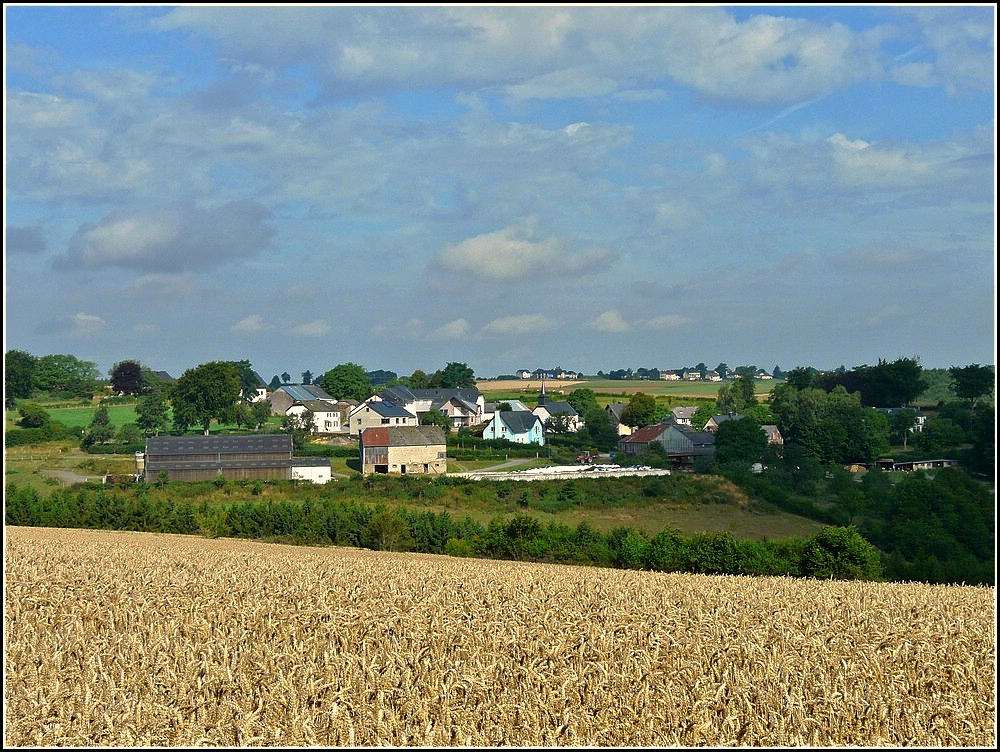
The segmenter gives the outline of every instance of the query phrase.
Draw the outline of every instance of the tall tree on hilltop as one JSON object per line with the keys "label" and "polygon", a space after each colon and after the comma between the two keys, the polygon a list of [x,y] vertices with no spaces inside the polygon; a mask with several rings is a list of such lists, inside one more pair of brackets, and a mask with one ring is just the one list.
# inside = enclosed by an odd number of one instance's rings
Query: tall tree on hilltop
{"label": "tall tree on hilltop", "polygon": [[318,382],[322,389],[335,398],[341,400],[347,399],[362,402],[372,395],[372,389],[370,380],[365,369],[360,365],[352,363],[345,363],[337,366],[323,374]]}
{"label": "tall tree on hilltop", "polygon": [[974,415],[976,405],[979,400],[992,394],[995,388],[995,374],[993,368],[976,364],[972,364],[968,366],[948,368],[948,372],[951,377],[954,391],[958,397],[969,402],[970,410]]}
{"label": "tall tree on hilltop", "polygon": [[7,350],[5,354],[4,377],[5,401],[5,408],[13,410],[17,399],[26,399],[30,397],[34,387],[35,373],[37,366],[37,359],[29,353],[19,350]]}
{"label": "tall tree on hilltop", "polygon": [[147,387],[146,380],[142,365],[137,360],[124,360],[115,364],[109,372],[111,386],[114,392],[121,395],[138,395],[143,393]]}
{"label": "tall tree on hilltop", "polygon": [[470,388],[476,386],[476,380],[473,370],[464,363],[453,362],[449,362],[444,369],[436,372],[431,379],[431,386],[435,388],[445,388],[449,389],[460,388]]}
{"label": "tall tree on hilltop", "polygon": [[213,361],[188,370],[170,387],[169,396],[173,409],[174,425],[182,431],[193,425],[199,425],[207,436],[212,419],[227,423],[233,416],[233,409],[239,397],[241,388],[240,374],[233,362]]}

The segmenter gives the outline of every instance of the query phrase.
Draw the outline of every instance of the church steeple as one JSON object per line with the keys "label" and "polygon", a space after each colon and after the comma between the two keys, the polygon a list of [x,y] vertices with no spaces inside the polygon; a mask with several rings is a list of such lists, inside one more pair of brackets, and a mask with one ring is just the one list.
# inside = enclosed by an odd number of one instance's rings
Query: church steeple
{"label": "church steeple", "polygon": [[548,396],[545,391],[544,376],[544,371],[541,376],[541,389],[540,394],[538,400],[538,406],[542,406],[548,404],[549,400]]}

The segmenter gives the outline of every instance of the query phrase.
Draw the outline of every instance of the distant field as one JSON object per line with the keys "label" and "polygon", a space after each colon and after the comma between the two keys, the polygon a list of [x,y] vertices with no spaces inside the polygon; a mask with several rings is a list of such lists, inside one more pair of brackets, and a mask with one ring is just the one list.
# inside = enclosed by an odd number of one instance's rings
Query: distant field
{"label": "distant field", "polygon": [[166,535],[9,527],[5,530],[5,747],[519,747],[993,747],[996,732],[995,588],[687,575],[267,544]]}
{"label": "distant field", "polygon": [[[595,380],[566,381],[546,380],[545,389],[548,394],[570,393],[577,389],[588,388],[599,394],[620,394],[628,396],[638,392],[643,392],[658,396],[702,398],[716,398],[721,382],[648,381],[644,380]],[[511,393],[538,393],[541,388],[541,381],[536,379],[486,380],[477,381],[477,388],[486,395],[492,392]],[[758,395],[767,395],[776,381],[756,381],[756,391]]]}

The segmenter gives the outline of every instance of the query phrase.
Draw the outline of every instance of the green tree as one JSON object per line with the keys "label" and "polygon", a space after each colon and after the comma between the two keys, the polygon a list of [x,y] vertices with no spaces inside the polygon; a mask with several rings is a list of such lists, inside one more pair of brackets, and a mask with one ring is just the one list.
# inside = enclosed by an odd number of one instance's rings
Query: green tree
{"label": "green tree", "polygon": [[594,446],[606,450],[612,450],[617,444],[619,438],[617,430],[608,412],[600,407],[593,407],[583,414],[584,426],[581,432],[581,436]]}
{"label": "green tree", "polygon": [[34,386],[37,358],[27,352],[19,350],[7,350],[5,354],[4,379],[5,399],[5,408],[14,409],[16,399],[26,399],[30,397]]}
{"label": "green tree", "polygon": [[763,455],[768,445],[768,439],[757,420],[748,415],[736,420],[728,420],[721,423],[715,435],[716,460],[721,463],[737,462],[752,463],[760,459]]}
{"label": "green tree", "polygon": [[306,385],[310,385],[313,379],[313,375],[311,371],[307,370],[302,372],[301,376],[302,380],[302,384]]}
{"label": "green tree", "polygon": [[721,415],[729,412],[744,413],[757,404],[755,393],[755,381],[752,374],[743,373],[739,375],[735,381],[721,385],[717,394],[716,406]]}
{"label": "green tree", "polygon": [[792,388],[801,390],[815,387],[816,369],[809,367],[797,367],[785,374],[785,383]]}
{"label": "green tree", "polygon": [[65,393],[81,397],[91,397],[96,388],[100,373],[95,363],[81,360],[71,355],[59,354],[41,356],[38,360],[35,375],[35,385],[39,390],[48,392]]}
{"label": "green tree", "polygon": [[891,433],[901,440],[903,444],[904,451],[906,450],[909,436],[912,428],[917,424],[917,415],[915,410],[907,408],[898,410],[892,413],[889,417],[890,427]]}
{"label": "green tree", "polygon": [[387,509],[382,509],[373,514],[366,527],[364,533],[365,545],[373,550],[398,552],[403,551],[409,551],[413,546],[413,541],[407,523],[394,511]]}
{"label": "green tree", "polygon": [[118,430],[116,438],[117,443],[126,446],[136,444],[140,444],[143,439],[143,435],[135,422],[123,424]]}
{"label": "green tree", "polygon": [[453,389],[458,388],[471,388],[476,386],[476,379],[473,371],[466,363],[449,362],[443,370],[436,371],[431,380],[432,387],[437,388]]}
{"label": "green tree", "polygon": [[711,418],[718,412],[715,404],[711,402],[701,402],[697,407],[691,418],[691,424],[694,429],[701,431]]}
{"label": "green tree", "polygon": [[21,417],[18,423],[23,428],[40,428],[48,426],[51,422],[50,414],[36,402],[31,401],[23,404],[17,409]]}
{"label": "green tree", "polygon": [[550,416],[544,423],[543,427],[545,431],[561,435],[570,433],[570,417],[568,413],[564,411],[560,411]]}
{"label": "green tree", "polygon": [[420,422],[421,425],[434,425],[439,426],[449,432],[453,425],[452,418],[446,414],[438,410],[429,410],[421,415]]}
{"label": "green tree", "polygon": [[569,393],[566,398],[566,402],[572,406],[577,412],[581,416],[585,415],[593,410],[594,408],[601,409],[598,402],[596,393],[591,389],[587,388],[578,388]]}
{"label": "green tree", "polygon": [[643,427],[652,423],[656,407],[655,397],[643,392],[636,392],[622,410],[620,419],[622,423],[633,428]]}
{"label": "green tree", "polygon": [[286,372],[282,372],[281,378],[284,384],[288,384],[290,382],[291,378],[290,374]]}
{"label": "green tree", "polygon": [[430,387],[430,378],[423,370],[417,369],[406,379],[407,385],[410,389],[426,389]]}
{"label": "green tree", "polygon": [[244,359],[239,361],[229,361],[237,372],[239,381],[239,399],[246,403],[250,401],[256,396],[259,383],[258,375],[255,373],[249,360]]}
{"label": "green tree", "polygon": [[169,406],[163,392],[154,392],[140,397],[136,406],[136,423],[139,429],[147,436],[156,435],[167,429],[169,420]]}
{"label": "green tree", "polygon": [[102,401],[97,407],[91,422],[86,432],[82,442],[83,448],[88,449],[93,446],[111,443],[115,437],[115,430],[111,425],[109,413],[107,406]]}
{"label": "green tree", "polygon": [[239,397],[241,388],[240,374],[233,362],[212,361],[187,370],[170,388],[169,395],[173,410],[174,424],[178,429],[184,431],[190,426],[199,425],[207,436],[213,419],[226,423],[233,417],[233,409]]}
{"label": "green tree", "polygon": [[[923,376],[923,370],[917,358],[900,358],[890,363],[880,358],[877,366],[862,365],[852,370],[860,376],[862,399],[864,405],[876,407],[895,407],[908,405],[927,389],[927,381]],[[850,391],[850,385],[844,384]]]}
{"label": "green tree", "polygon": [[271,391],[275,391],[279,389],[282,385],[281,380],[277,374],[275,374],[269,383],[268,387]]}
{"label": "green tree", "polygon": [[252,403],[251,408],[251,414],[252,424],[255,430],[258,430],[268,422],[271,416],[271,410],[270,403],[265,400]]}
{"label": "green tree", "polygon": [[963,367],[953,367],[948,369],[955,393],[960,399],[967,400],[974,415],[977,402],[982,398],[993,394],[995,387],[995,374],[992,367],[975,364]]}
{"label": "green tree", "polygon": [[967,436],[965,430],[952,419],[939,418],[928,418],[923,427],[922,431],[913,437],[913,444],[923,451],[932,452],[937,452],[945,449],[958,447],[967,442]]}
{"label": "green tree", "polygon": [[323,374],[319,381],[319,385],[329,394],[335,398],[342,400],[347,399],[361,402],[372,395],[372,387],[366,371],[362,366],[349,362],[337,366]]}
{"label": "green tree", "polygon": [[135,360],[123,360],[113,365],[107,375],[111,378],[111,387],[116,394],[124,394],[135,395],[142,394],[146,389],[146,379],[142,369],[142,364]]}
{"label": "green tree", "polygon": [[315,422],[314,414],[310,411],[306,411],[300,414],[288,414],[283,417],[281,427],[282,431],[291,434],[293,441],[293,446],[297,449],[302,448],[306,443],[308,437],[314,428]]}

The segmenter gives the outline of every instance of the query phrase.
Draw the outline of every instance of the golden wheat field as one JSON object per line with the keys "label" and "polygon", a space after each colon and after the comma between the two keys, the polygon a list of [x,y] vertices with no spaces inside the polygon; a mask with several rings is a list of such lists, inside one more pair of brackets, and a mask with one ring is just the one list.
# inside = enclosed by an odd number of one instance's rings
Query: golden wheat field
{"label": "golden wheat field", "polygon": [[996,739],[995,588],[678,575],[268,544],[149,534],[6,527],[5,532],[5,746],[900,746],[992,746]]}

